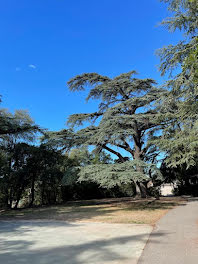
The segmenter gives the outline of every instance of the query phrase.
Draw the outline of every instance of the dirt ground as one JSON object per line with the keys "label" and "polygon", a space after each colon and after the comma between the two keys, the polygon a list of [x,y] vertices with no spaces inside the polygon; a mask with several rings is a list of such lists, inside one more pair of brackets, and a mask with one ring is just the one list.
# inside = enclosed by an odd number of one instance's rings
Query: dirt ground
{"label": "dirt ground", "polygon": [[159,200],[151,199],[138,200],[133,198],[116,198],[112,199],[92,200],[69,202],[63,205],[49,206],[42,207],[36,208],[30,208],[14,210],[0,210],[0,220],[4,220],[8,219],[13,220],[17,219],[26,220],[33,220],[37,219],[50,220],[60,220],[70,222],[97,222],[108,223],[137,224],[148,224],[153,225],[164,215],[171,209],[176,206],[180,204],[185,203],[185,199],[178,197],[171,197],[167,198],[164,197]]}

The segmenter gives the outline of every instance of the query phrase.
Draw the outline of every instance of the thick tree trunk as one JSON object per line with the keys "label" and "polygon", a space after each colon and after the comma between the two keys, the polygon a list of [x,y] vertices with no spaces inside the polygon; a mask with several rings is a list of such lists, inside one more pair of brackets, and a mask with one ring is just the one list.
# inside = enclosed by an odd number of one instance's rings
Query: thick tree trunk
{"label": "thick tree trunk", "polygon": [[15,204],[14,209],[17,209],[18,207],[18,203],[19,205],[20,198],[17,198],[17,200]]}
{"label": "thick tree trunk", "polygon": [[41,195],[41,204],[44,205],[44,197],[45,189],[45,185],[43,181],[41,188],[42,188]]}
{"label": "thick tree trunk", "polygon": [[8,206],[11,210],[12,207],[13,199],[12,189],[10,189],[9,196],[9,201]]}
{"label": "thick tree trunk", "polygon": [[17,209],[18,207],[19,201],[20,201],[23,190],[23,188],[19,190],[17,195],[17,199],[15,204],[14,209]]}
{"label": "thick tree trunk", "polygon": [[140,196],[141,198],[141,191],[139,187],[137,182],[135,182],[135,186],[136,192],[135,197],[139,198]]}
{"label": "thick tree trunk", "polygon": [[30,207],[32,207],[34,203],[35,195],[35,176],[36,175],[32,174],[32,179],[31,194],[31,200],[29,206]]}
{"label": "thick tree trunk", "polygon": [[[11,189],[8,188],[7,192],[8,200],[8,204],[7,202],[8,208],[12,209],[10,208],[12,208],[13,196],[12,191],[12,187],[9,188]],[[9,164],[8,173],[8,178],[10,181],[11,176],[12,166],[12,160],[10,157],[8,163]]]}
{"label": "thick tree trunk", "polygon": [[137,182],[137,184],[140,190],[141,196],[141,198],[146,198],[147,196],[147,190],[145,185],[143,185],[145,184],[141,182]]}
{"label": "thick tree trunk", "polygon": [[3,202],[4,206],[6,206],[6,208],[10,208],[9,199],[9,191],[10,190],[6,189],[4,197],[4,201]]}
{"label": "thick tree trunk", "polygon": [[[141,136],[140,132],[137,127],[136,130],[136,135],[134,137],[134,156],[133,156],[135,160],[143,161],[142,160],[142,149]],[[140,193],[141,198],[146,198],[147,196],[147,189],[143,182],[137,181],[136,184],[137,188],[136,186],[137,193],[136,196],[140,195],[138,194]],[[138,166],[137,167],[137,171],[144,173],[142,168]]]}

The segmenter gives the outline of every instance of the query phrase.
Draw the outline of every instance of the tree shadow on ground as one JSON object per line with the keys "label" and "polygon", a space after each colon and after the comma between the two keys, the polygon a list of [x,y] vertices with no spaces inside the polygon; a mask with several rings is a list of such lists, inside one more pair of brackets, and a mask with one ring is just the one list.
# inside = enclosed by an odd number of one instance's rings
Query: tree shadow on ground
{"label": "tree shadow on ground", "polygon": [[124,214],[125,211],[130,212],[142,211],[149,212],[147,211],[165,210],[170,209],[177,205],[185,205],[182,203],[167,200],[163,201],[159,201],[151,199],[149,200],[135,200],[131,198],[126,198],[124,199],[108,199],[101,201],[96,200],[92,201],[88,201],[70,202],[64,205],[60,205],[47,207],[34,208],[15,210],[5,211],[0,213],[0,220],[6,220],[21,219],[26,220],[30,219],[33,220],[37,219],[60,220],[73,222],[76,221],[90,220],[99,217],[107,218],[111,218],[112,214],[116,213],[118,211]]}
{"label": "tree shadow on ground", "polygon": [[146,210],[152,211],[160,209],[163,210],[170,209],[176,206],[185,206],[186,204],[187,203],[182,203],[167,201],[163,202],[156,200],[157,201],[146,202],[130,204],[128,204],[125,206],[124,206],[123,210],[141,211]]}
{"label": "tree shadow on ground", "polygon": [[[94,218],[94,217],[103,216],[107,216],[111,214],[112,213],[112,209],[107,209],[103,207],[99,206],[97,207],[77,207],[73,208],[69,207],[56,207],[44,208],[28,210],[29,211],[22,210],[19,212],[15,211],[14,213],[8,214],[1,214],[0,216],[0,220],[40,220],[44,219],[45,220],[50,220],[67,221],[72,222],[81,221]],[[120,210],[119,208],[113,211]]]}
{"label": "tree shadow on ground", "polygon": [[[45,227],[47,222],[26,223],[26,227],[25,229],[23,220],[6,226],[7,222],[3,224],[0,229],[1,238],[0,249],[0,263],[13,264],[24,264],[22,263],[35,264],[37,263],[42,264],[93,264],[110,263],[114,261],[117,263],[124,263],[125,260],[129,261],[129,257],[119,252],[120,247],[128,247],[130,253],[130,246],[140,241],[145,241],[145,237],[147,234],[142,234],[123,236],[118,235],[117,237],[108,239],[96,239],[92,241],[85,241],[81,240],[81,243],[78,242],[75,244],[70,241],[70,238],[66,237],[64,245],[59,245],[48,246],[48,240],[45,245],[38,246],[38,242],[36,238],[30,240],[26,239],[27,232],[31,232],[36,226]],[[64,226],[72,229],[74,227],[69,224],[58,222],[48,222],[49,227],[56,227],[66,225]],[[159,238],[167,233],[158,233],[154,235],[155,239],[155,243],[159,243]],[[133,252],[131,252],[130,258],[133,259]],[[6,230],[10,227],[10,231]],[[42,228],[41,230],[41,236],[42,234]]]}
{"label": "tree shadow on ground", "polygon": [[44,221],[30,221],[25,220],[13,221],[8,220],[2,221],[1,219],[0,224],[0,237],[6,237],[13,236],[13,234],[17,236],[18,235],[23,236],[28,233],[33,232],[31,231],[35,228],[40,228],[48,226],[51,228],[61,227],[74,227],[76,226],[71,223],[60,221],[48,221],[50,220]]}

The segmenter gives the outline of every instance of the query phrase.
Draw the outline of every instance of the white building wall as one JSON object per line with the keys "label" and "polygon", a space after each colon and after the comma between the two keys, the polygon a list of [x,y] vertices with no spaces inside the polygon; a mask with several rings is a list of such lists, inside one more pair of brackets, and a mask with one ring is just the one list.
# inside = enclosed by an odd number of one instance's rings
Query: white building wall
{"label": "white building wall", "polygon": [[161,195],[164,196],[172,196],[173,194],[174,187],[173,184],[163,184],[161,187],[160,192],[161,190]]}

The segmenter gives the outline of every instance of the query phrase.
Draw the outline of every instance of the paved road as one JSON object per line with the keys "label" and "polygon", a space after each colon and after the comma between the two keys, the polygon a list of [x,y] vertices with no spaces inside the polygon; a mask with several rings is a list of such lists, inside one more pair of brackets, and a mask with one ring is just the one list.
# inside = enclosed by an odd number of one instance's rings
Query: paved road
{"label": "paved road", "polygon": [[146,225],[118,224],[92,223],[75,223],[75,224],[58,221],[0,221],[0,263],[5,264],[90,264],[136,264],[141,254],[152,228]]}
{"label": "paved road", "polygon": [[158,223],[156,227],[153,231],[138,263],[139,264],[198,264],[198,199],[191,199],[186,205],[178,207],[168,212]]}

